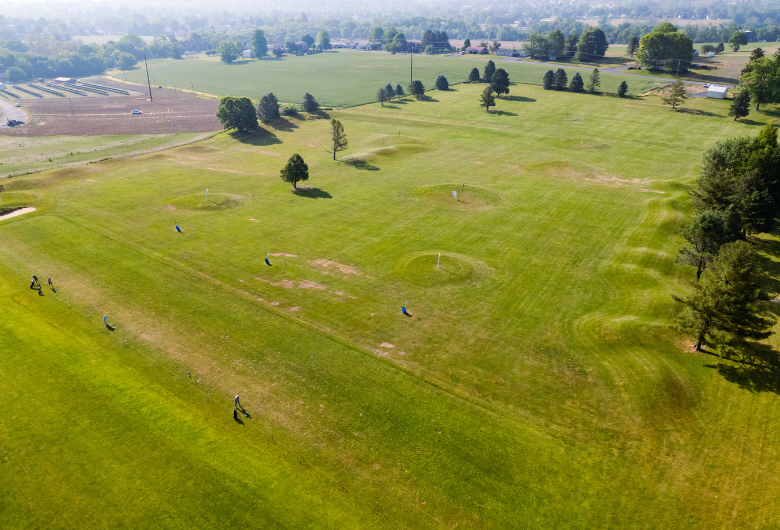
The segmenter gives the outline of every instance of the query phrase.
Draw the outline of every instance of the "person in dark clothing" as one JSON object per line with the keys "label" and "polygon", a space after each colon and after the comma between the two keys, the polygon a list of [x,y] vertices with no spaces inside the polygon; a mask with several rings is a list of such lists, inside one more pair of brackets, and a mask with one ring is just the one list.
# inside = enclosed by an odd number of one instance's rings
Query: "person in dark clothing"
{"label": "person in dark clothing", "polygon": [[233,416],[234,420],[237,420],[238,418],[237,410],[234,407]]}

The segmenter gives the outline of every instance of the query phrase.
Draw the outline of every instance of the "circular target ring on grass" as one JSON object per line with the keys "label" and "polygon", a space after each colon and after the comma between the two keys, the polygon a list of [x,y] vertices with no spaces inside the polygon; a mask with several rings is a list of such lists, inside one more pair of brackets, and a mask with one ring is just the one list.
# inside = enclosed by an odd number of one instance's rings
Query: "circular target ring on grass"
{"label": "circular target ring on grass", "polygon": [[[458,184],[444,184],[424,186],[414,190],[414,195],[419,199],[435,205],[454,209],[467,210],[479,210],[488,209],[496,206],[500,202],[501,196],[496,192],[482,187],[467,185],[464,187],[462,183]],[[457,200],[452,194],[453,191],[457,191],[458,195]]]}
{"label": "circular target ring on grass", "polygon": [[446,252],[441,252],[441,259],[439,263],[439,251],[424,251],[410,254],[397,261],[393,269],[394,276],[413,284],[425,287],[436,287],[461,284],[476,283],[490,274],[493,270],[483,262],[461,254]]}

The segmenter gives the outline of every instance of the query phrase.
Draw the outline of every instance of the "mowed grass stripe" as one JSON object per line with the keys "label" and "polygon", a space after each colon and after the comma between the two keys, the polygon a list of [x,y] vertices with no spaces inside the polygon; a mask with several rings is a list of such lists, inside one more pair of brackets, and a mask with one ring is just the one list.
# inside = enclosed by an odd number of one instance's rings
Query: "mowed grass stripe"
{"label": "mowed grass stripe", "polygon": [[[129,526],[194,524],[228,528],[251,523],[276,528],[332,522],[364,527],[372,518],[351,519],[346,515],[366,509],[358,498],[329,515],[334,506],[324,507],[305,492],[322,479],[315,473],[305,471],[276,445],[236,427],[226,408],[209,401],[133,351],[117,349],[107,337],[94,334],[98,326],[80,324],[74,311],[36,297],[34,307],[23,299],[29,293],[12,287],[7,280],[19,280],[3,266],[0,275],[6,310],[0,337],[6,356],[1,368],[7,386],[1,401],[5,465],[2,472],[6,491],[4,517],[14,528],[37,527],[44,523],[51,527],[118,525]],[[79,340],[58,327],[67,323],[67,328],[83,330]],[[34,444],[18,444],[22,432],[36,440]],[[306,511],[299,511],[288,503],[308,502]],[[333,489],[329,502],[336,501],[342,494]],[[382,521],[374,521],[377,528],[385,527]],[[8,328],[9,323],[25,324]]]}
{"label": "mowed grass stripe", "polygon": [[[261,393],[261,410],[269,410],[272,416],[300,431],[304,430],[303,425],[291,415],[304,412],[297,406],[289,406],[302,398],[303,402],[315,401],[328,404],[328,410],[334,407],[336,417],[330,416],[327,427],[337,438],[352,433],[357,426],[337,425],[342,422],[363,424],[358,428],[372,439],[379,437],[395,441],[374,458],[370,454],[381,449],[377,446],[356,462],[358,469],[371,468],[366,464],[377,457],[389,463],[401,456],[416,478],[412,491],[402,488],[402,495],[412,501],[416,498],[415,491],[423,492],[432,487],[434,491],[444,485],[425,477],[443,475],[458,480],[449,484],[443,501],[435,502],[433,491],[428,491],[426,511],[435,510],[432,515],[442,520],[453,521],[466,516],[453,517],[463,511],[460,506],[463,501],[461,495],[456,495],[457,504],[449,505],[454,492],[468,488],[469,495],[476,500],[488,491],[492,492],[489,503],[501,502],[510,513],[530,508],[513,504],[515,486],[509,487],[504,494],[497,494],[498,490],[489,483],[497,481],[515,485],[518,480],[525,482],[521,473],[510,474],[504,464],[499,465],[490,458],[482,462],[475,458],[475,450],[482,444],[501,444],[501,452],[510,451],[515,455],[508,459],[515,462],[525,461],[525,466],[534,464],[517,454],[518,432],[500,419],[491,420],[477,409],[471,409],[478,414],[470,421],[478,421],[477,425],[467,426],[459,406],[450,410],[437,410],[442,403],[458,403],[447,399],[438,391],[428,391],[431,395],[429,404],[420,410],[420,393],[425,387],[412,380],[405,384],[392,371],[386,372],[382,364],[354,352],[346,352],[350,362],[338,362],[339,351],[323,351],[324,343],[318,340],[315,348],[302,338],[301,329],[289,335],[282,330],[295,328],[272,318],[268,321],[255,314],[251,320],[242,324],[233,315],[243,315],[247,311],[238,309],[236,295],[219,296],[210,288],[207,297],[213,304],[218,296],[225,311],[215,315],[213,307],[209,308],[208,320],[179,319],[177,312],[169,312],[163,319],[173,324],[165,332],[177,343],[182,334],[193,337],[186,341],[189,348],[196,351],[212,347],[199,344],[197,329],[207,329],[217,323],[223,328],[228,321],[240,327],[227,333],[244,339],[232,343],[227,366],[239,371],[232,360],[247,356],[254,363],[261,362],[265,367],[271,366],[272,373],[278,374],[273,395]],[[127,250],[122,251],[113,244],[99,238],[91,241],[86,232],[78,234],[85,257],[80,263],[87,277],[95,276],[86,272],[97,263],[107,264],[112,272],[114,287],[103,287],[107,292],[116,291],[113,298],[129,291],[123,272],[118,266],[120,262],[134,262],[127,259]],[[133,268],[133,285],[158,294],[163,300],[176,296],[165,286],[179,284],[165,266],[155,265],[155,261],[143,260],[147,278],[137,277]],[[385,406],[396,412],[378,424],[373,419],[367,424],[354,416],[358,405],[364,413],[380,418]],[[67,249],[74,245],[67,237],[67,231],[49,226],[44,233],[59,233],[60,241],[46,240],[46,245],[62,245]],[[318,439],[316,443],[326,443],[330,437],[323,430],[324,426],[316,427],[316,422],[304,428]],[[111,314],[121,322],[127,321],[118,305],[102,299],[98,304],[112,308]],[[552,438],[541,444],[537,441],[528,445],[538,449],[549,444],[554,454],[564,455],[563,451],[552,449],[558,445]],[[277,344],[267,341],[271,330],[279,330],[288,338]],[[447,460],[439,460],[438,455],[442,442],[454,452]],[[155,335],[158,344],[161,330],[140,328],[139,333]],[[361,445],[351,441],[346,441],[349,452],[362,452]],[[212,375],[226,381],[235,380],[227,370]],[[202,301],[189,298],[187,308],[205,307]],[[251,383],[244,378],[240,384],[243,389],[258,388],[258,382]],[[260,330],[266,341],[249,340],[250,336]],[[323,382],[329,399],[316,397]],[[359,389],[352,386],[355,380],[373,382]],[[455,438],[441,437],[435,428],[454,435],[460,432]],[[245,348],[256,350],[258,344],[263,344],[261,357]],[[202,367],[194,373],[212,380]],[[274,359],[272,350],[280,349],[284,355]],[[315,386],[299,386],[304,380],[314,381]],[[460,451],[464,451],[458,463],[451,458]],[[388,450],[398,454],[395,458],[381,454]],[[40,223],[29,223],[32,229],[41,230]],[[398,439],[407,439],[406,448],[398,444]],[[552,510],[545,518],[559,519]],[[396,510],[404,507],[390,503],[389,509]],[[187,294],[191,297],[193,285],[190,280]],[[539,435],[528,432],[525,436],[537,439]],[[377,377],[391,377],[387,382],[379,381]],[[365,493],[367,485],[363,479],[361,492]],[[472,441],[466,442],[463,437],[467,432]],[[89,280],[81,279],[75,285],[84,284]],[[417,389],[410,395],[405,395],[410,389]],[[489,429],[477,427],[488,423]],[[493,451],[479,451],[487,456]],[[125,304],[133,303],[126,296]],[[253,391],[246,391],[252,400]],[[506,446],[510,436],[513,444]],[[390,469],[391,476],[399,471]],[[418,483],[421,478],[428,486]],[[355,390],[360,393],[360,398],[354,395]],[[419,412],[429,408],[421,417]],[[365,365],[365,370],[358,369],[360,365]],[[386,394],[391,389],[395,389],[391,395]],[[69,261],[72,270],[75,262]],[[410,407],[410,398],[415,405]],[[292,383],[290,390],[284,389]],[[387,509],[383,501],[380,506]],[[369,393],[367,388],[376,389]],[[187,356],[194,360],[192,353]],[[180,350],[176,355],[184,355]],[[230,401],[226,394],[225,401]]]}
{"label": "mowed grass stripe", "polygon": [[[680,113],[656,105],[635,115],[615,110],[622,100],[524,89],[529,101],[500,101],[507,115],[486,114],[475,105],[481,86],[461,86],[430,101],[408,101],[401,111],[374,106],[335,113],[347,128],[352,148],[345,155],[361,153],[374,172],[334,162],[322,150],[328,134],[326,121],[298,122],[298,129],[248,137],[223,134],[201,144],[126,161],[15,180],[13,190],[40,194],[50,205],[0,226],[0,245],[9,252],[62,273],[68,285],[134,331],[157,341],[165,355],[191,367],[230,402],[236,387],[270,416],[289,424],[298,447],[323,447],[400,495],[401,501],[368,488],[385,510],[403,514],[410,503],[446,523],[493,527],[543,526],[654,527],[740,525],[757,528],[775,522],[771,506],[778,434],[776,422],[748,422],[735,402],[763,417],[776,411],[776,394],[747,392],[712,368],[714,359],[692,356],[678,347],[680,337],[667,326],[674,307],[669,295],[691,271],[672,266],[688,186],[701,151],[714,141],[713,127],[729,135],[754,134],[756,127],[723,118],[723,101],[689,101],[689,108],[713,115]],[[440,251],[484,263],[494,271],[480,282],[421,286],[397,276],[395,265],[419,254]],[[313,177],[305,184],[327,192],[331,198],[297,196],[277,177],[280,166],[294,151],[304,155]],[[483,209],[455,210],[448,201],[449,185],[461,181],[501,197]],[[243,196],[231,209],[191,209],[188,198],[206,191]],[[316,324],[344,342],[336,342],[275,315],[277,310]],[[711,487],[732,480],[745,485],[725,498]],[[355,268],[359,275],[316,264],[322,258]],[[398,115],[412,117],[396,146]],[[738,459],[731,451],[735,435],[748,441]],[[261,262],[268,252],[298,255],[272,257],[272,268]],[[444,197],[414,191],[436,185]],[[580,123],[565,122],[567,109],[575,109]],[[408,295],[413,318],[399,315]],[[302,281],[318,282],[326,289],[302,289]],[[638,129],[644,134],[624,143],[622,137]],[[184,227],[184,235],[173,232],[174,221]],[[423,139],[413,149],[404,139]],[[345,347],[352,342],[372,352]],[[657,125],[672,124],[659,135]]]}

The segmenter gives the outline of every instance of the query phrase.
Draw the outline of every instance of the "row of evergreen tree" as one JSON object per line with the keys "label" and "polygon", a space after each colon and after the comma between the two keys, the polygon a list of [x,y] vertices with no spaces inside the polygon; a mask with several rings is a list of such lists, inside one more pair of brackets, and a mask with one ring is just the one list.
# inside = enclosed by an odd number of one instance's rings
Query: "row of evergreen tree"
{"label": "row of evergreen tree", "polygon": [[677,263],[695,267],[697,280],[686,298],[674,297],[683,307],[677,319],[677,328],[693,337],[696,349],[702,349],[706,341],[717,343],[721,355],[754,363],[777,363],[776,356],[757,346],[754,342],[768,337],[775,322],[764,303],[772,297],[766,290],[766,278],[753,244],[748,241],[750,235],[771,231],[780,202],[780,151],[776,126],[770,122],[760,130],[757,137],[738,137],[719,142],[704,153],[696,187],[689,192],[694,214],[688,225],[682,232],[687,244],[678,252]]}

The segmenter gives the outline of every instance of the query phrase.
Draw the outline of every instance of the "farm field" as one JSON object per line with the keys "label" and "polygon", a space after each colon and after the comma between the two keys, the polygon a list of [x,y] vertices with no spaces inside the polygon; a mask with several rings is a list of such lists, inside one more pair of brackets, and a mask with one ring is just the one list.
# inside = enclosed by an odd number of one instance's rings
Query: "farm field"
{"label": "farm field", "polygon": [[[0,198],[39,210],[0,222],[0,344],[0,376],[7,383],[0,401],[0,518],[23,527],[165,527],[378,528],[772,528],[780,523],[774,501],[780,493],[775,471],[780,463],[780,388],[713,356],[689,353],[670,323],[675,307],[669,293],[681,294],[695,272],[673,265],[688,207],[687,193],[702,152],[718,140],[755,132],[779,110],[769,105],[742,124],[727,117],[728,101],[689,100],[679,112],[661,106],[657,97],[629,99],[554,92],[517,84],[492,114],[478,109],[480,87],[464,84],[418,101],[410,99],[327,112],[343,122],[351,145],[336,162],[326,153],[328,120],[301,120],[254,135],[219,134],[205,141],[161,152],[8,179]],[[303,155],[312,176],[296,194],[279,178],[279,170],[294,152]],[[777,237],[756,241],[778,278]],[[60,291],[39,293],[27,288],[30,274],[52,278]],[[250,413],[238,423],[230,415],[235,393]]]}
{"label": "farm field", "polygon": [[[184,93],[173,90],[154,88],[153,101],[149,101],[148,94],[134,91],[130,95],[90,96],[67,98],[30,98],[17,100],[31,116],[29,124],[14,129],[3,129],[1,134],[18,137],[28,136],[81,135],[130,135],[208,132],[223,129],[215,114],[220,101],[212,98],[197,97],[191,93]],[[116,87],[121,84],[100,80],[99,85]],[[131,110],[142,110],[142,115],[132,115]]]}
{"label": "farm field", "polygon": [[[127,156],[133,154],[142,154],[167,148],[205,138],[208,134],[184,133],[159,135],[149,134],[100,136],[47,136],[19,137],[0,135],[0,177],[38,171],[70,165],[77,165],[108,158]],[[0,208],[4,205],[0,195]]]}
{"label": "farm field", "polygon": [[[300,103],[306,92],[312,93],[322,105],[337,107],[346,107],[374,101],[377,89],[389,83],[402,85],[405,91],[409,81],[409,55],[347,51],[338,51],[303,57],[285,57],[281,59],[245,60],[230,64],[223,63],[217,58],[194,58],[179,60],[167,60],[149,65],[149,71],[154,77],[153,85],[185,87],[188,91],[194,85],[194,91],[216,95],[248,96],[255,100],[272,91],[282,102]],[[483,63],[496,56],[471,56],[455,57],[414,55],[414,78],[421,80],[426,88],[433,88],[437,75],[444,75],[451,84],[465,82],[472,67],[484,68]],[[505,69],[513,82],[540,85],[548,67],[504,60],[499,66]],[[614,93],[622,80],[628,79],[631,93],[645,93],[652,85],[652,80],[641,80],[620,74],[601,74],[602,90]],[[146,72],[142,67],[114,75],[114,79],[146,84]],[[332,75],[336,71],[343,75]]]}

